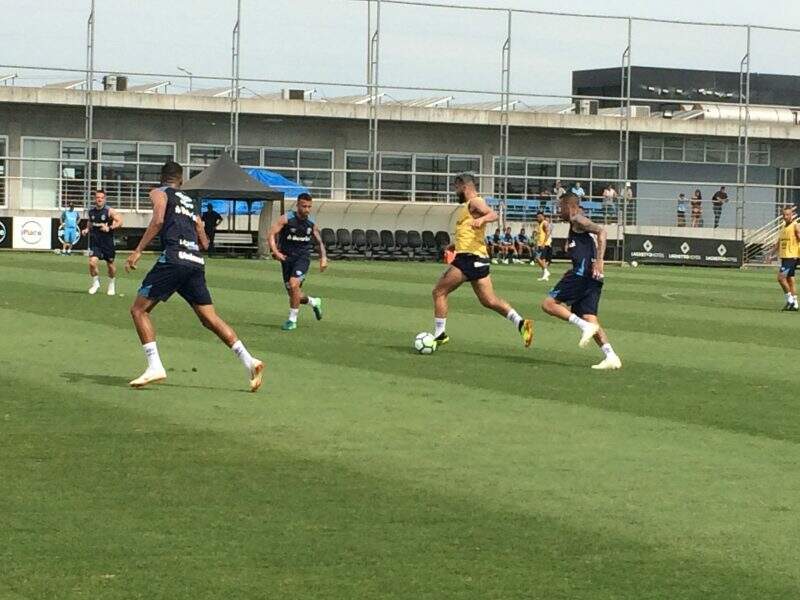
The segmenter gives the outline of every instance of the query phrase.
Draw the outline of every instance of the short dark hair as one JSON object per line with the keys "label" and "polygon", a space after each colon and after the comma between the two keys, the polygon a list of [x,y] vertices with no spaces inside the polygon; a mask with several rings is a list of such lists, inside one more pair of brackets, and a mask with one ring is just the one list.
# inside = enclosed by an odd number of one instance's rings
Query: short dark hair
{"label": "short dark hair", "polygon": [[561,201],[564,202],[573,202],[573,201],[579,204],[580,203],[579,198],[576,194],[570,191],[561,196]]}
{"label": "short dark hair", "polygon": [[95,191],[94,189],[94,194],[101,194],[106,195],[106,192],[102,189],[96,189]]}
{"label": "short dark hair", "polygon": [[474,173],[470,172],[463,172],[455,176],[454,182],[463,184],[470,183],[477,184],[477,179]]}
{"label": "short dark hair", "polygon": [[161,167],[161,182],[172,181],[181,179],[183,175],[183,167],[178,163],[174,161],[168,161]]}
{"label": "short dark hair", "polygon": [[544,215],[544,212],[540,210],[538,212],[537,210],[536,216],[541,215],[545,216]]}
{"label": "short dark hair", "polygon": [[313,199],[310,193],[304,192],[300,193],[297,197],[297,201],[304,200],[313,201]]}

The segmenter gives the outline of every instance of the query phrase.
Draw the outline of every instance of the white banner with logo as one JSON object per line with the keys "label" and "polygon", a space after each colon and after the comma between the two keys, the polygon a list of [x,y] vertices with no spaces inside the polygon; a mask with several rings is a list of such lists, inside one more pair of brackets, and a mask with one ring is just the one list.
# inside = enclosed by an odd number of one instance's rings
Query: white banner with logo
{"label": "white banner with logo", "polygon": [[13,219],[13,249],[41,250],[51,250],[52,219],[39,217],[15,217]]}

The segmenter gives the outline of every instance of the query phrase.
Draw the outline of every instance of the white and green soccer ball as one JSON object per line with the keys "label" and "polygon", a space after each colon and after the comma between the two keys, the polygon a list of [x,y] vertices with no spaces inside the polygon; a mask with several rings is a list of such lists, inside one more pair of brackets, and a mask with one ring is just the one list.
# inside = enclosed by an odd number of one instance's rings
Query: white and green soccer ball
{"label": "white and green soccer ball", "polygon": [[437,344],[432,333],[424,332],[417,335],[414,341],[414,348],[417,353],[424,355],[431,355],[436,349]]}

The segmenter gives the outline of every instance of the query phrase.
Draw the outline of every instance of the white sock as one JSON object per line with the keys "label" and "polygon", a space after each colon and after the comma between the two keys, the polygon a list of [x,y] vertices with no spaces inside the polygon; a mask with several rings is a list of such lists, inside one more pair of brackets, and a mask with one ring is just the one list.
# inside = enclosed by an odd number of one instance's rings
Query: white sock
{"label": "white sock", "polygon": [[92,284],[95,285],[100,285],[100,280],[99,276],[93,276],[92,279]]}
{"label": "white sock", "polygon": [[115,285],[115,278],[110,278],[108,283],[109,287],[111,287]]}
{"label": "white sock", "polygon": [[508,313],[506,317],[509,321],[513,322],[518,329],[523,320],[521,316],[512,308]]}
{"label": "white sock", "polygon": [[158,351],[156,341],[148,343],[142,345],[148,364],[147,370],[164,370]]}
{"label": "white sock", "polygon": [[237,340],[231,347],[231,349],[234,353],[241,361],[247,370],[250,371],[252,368],[253,363],[253,359],[241,340]]}
{"label": "white sock", "polygon": [[446,324],[447,318],[435,318],[434,321],[435,324],[434,337],[437,337],[446,331]]}
{"label": "white sock", "polygon": [[548,269],[546,268],[544,268],[543,275],[545,277],[549,277],[550,275],[550,273]]}
{"label": "white sock", "polygon": [[569,320],[570,323],[577,326],[581,331],[585,331],[587,328],[592,327],[590,323],[582,319],[573,313],[570,315]]}
{"label": "white sock", "polygon": [[793,296],[791,293],[787,292],[786,291],[785,296],[786,302],[790,304],[792,303]]}
{"label": "white sock", "polygon": [[308,296],[308,303],[310,307],[316,306],[319,302],[319,298],[315,297]]}
{"label": "white sock", "polygon": [[615,356],[615,353],[610,343],[606,343],[601,346],[601,349],[606,357]]}
{"label": "white sock", "polygon": [[299,311],[299,307],[298,309],[292,308],[290,308],[288,319],[289,321],[293,322],[297,322]]}
{"label": "white sock", "polygon": [[797,295],[793,295],[792,297],[792,301],[795,306],[799,305],[798,304],[798,299]]}

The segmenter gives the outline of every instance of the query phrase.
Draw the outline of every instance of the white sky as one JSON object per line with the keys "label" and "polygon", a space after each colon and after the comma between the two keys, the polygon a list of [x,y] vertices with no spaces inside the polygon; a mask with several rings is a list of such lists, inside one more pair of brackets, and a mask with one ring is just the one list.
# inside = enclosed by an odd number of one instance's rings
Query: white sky
{"label": "white sky", "polygon": [[[243,0],[242,77],[363,83],[365,79],[366,4],[355,0]],[[179,64],[198,74],[229,76],[231,33],[235,15],[236,0],[97,0],[96,70],[140,71],[176,73]],[[500,48],[505,37],[506,15],[474,11],[383,5],[380,83],[494,90],[500,85]],[[513,23],[512,87],[515,91],[568,94],[572,69],[618,66],[625,43],[625,22],[515,14]],[[85,64],[85,25],[90,0],[0,0],[0,37],[3,41],[2,64],[81,67]],[[459,0],[460,4],[758,24],[800,28],[800,4],[795,0],[744,1],[644,0]],[[745,31],[733,29],[634,23],[633,63],[638,65],[737,70],[745,49]],[[800,53],[800,33],[753,32],[752,67],[754,71],[800,75],[795,57]],[[27,83],[77,79],[79,75],[38,74],[18,70]],[[348,89],[316,86],[326,95],[348,94]],[[280,89],[280,84],[247,85],[260,92]],[[423,92],[387,92],[396,97],[436,95]],[[176,79],[172,91],[181,91],[187,83]],[[197,81],[195,87],[212,87],[219,84]],[[11,71],[0,66],[0,75]]]}

